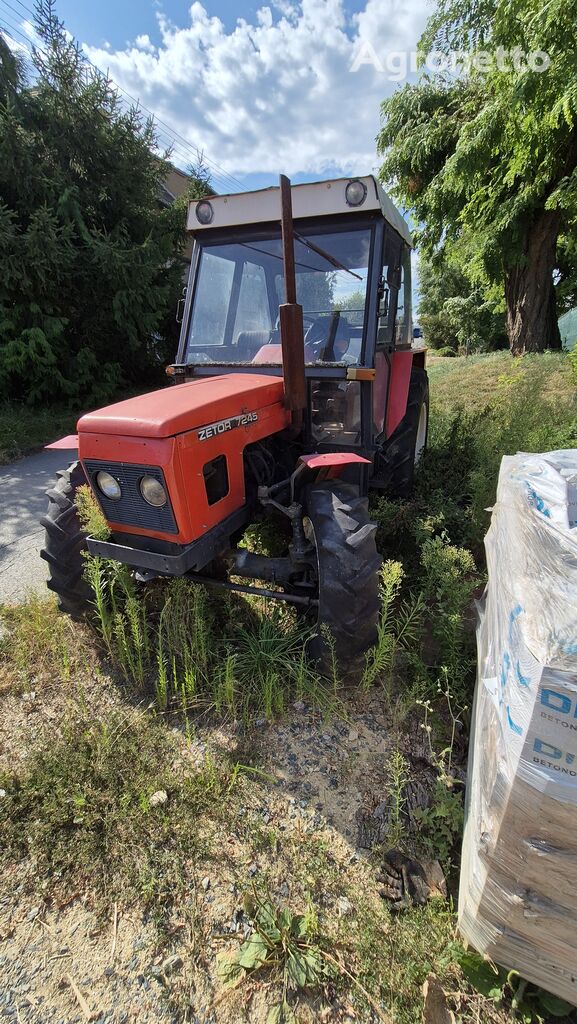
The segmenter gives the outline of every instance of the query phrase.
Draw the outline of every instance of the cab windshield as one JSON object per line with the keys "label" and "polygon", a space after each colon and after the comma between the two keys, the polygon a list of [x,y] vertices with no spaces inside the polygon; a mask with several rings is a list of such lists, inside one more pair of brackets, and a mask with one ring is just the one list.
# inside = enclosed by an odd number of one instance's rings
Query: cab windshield
{"label": "cab windshield", "polygon": [[[184,360],[189,363],[282,365],[277,306],[285,301],[281,233],[270,236],[201,246]],[[301,234],[295,238],[295,265],[298,301],[303,308],[306,365],[326,364],[353,365],[361,361],[371,235],[371,228],[362,228]]]}

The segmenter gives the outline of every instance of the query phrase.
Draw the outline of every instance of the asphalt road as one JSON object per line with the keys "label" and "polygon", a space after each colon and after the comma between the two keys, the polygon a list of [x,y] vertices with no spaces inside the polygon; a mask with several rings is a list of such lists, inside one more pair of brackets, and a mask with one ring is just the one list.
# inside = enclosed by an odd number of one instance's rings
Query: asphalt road
{"label": "asphalt road", "polygon": [[45,491],[56,478],[56,471],[66,467],[76,458],[76,449],[66,450],[45,450],[6,466],[0,466],[0,604],[11,604],[21,602],[30,592],[45,593],[45,583],[48,571],[47,563],[40,557],[39,552],[43,542],[43,529],[39,523],[40,517],[45,513],[47,505]]}

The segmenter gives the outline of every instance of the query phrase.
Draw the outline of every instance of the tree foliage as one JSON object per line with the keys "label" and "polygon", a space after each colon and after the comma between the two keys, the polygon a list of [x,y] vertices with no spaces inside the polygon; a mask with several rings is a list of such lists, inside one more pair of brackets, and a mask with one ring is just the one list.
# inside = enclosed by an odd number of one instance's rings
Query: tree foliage
{"label": "tree foliage", "polygon": [[26,72],[24,60],[22,55],[12,50],[0,33],[0,102],[4,103],[9,97],[14,95],[17,91],[25,85],[26,79]]}
{"label": "tree foliage", "polygon": [[[552,278],[556,263],[558,235],[575,224],[577,208],[577,42],[574,29],[577,18],[577,0],[478,0],[440,0],[420,43],[423,54],[436,48],[446,55],[458,50],[470,53],[471,67],[456,77],[446,72],[423,76],[417,84],[407,85],[382,105],[383,121],[378,144],[384,159],[381,175],[395,186],[396,194],[421,223],[420,241],[429,254],[444,248],[447,259],[485,289],[488,282],[503,285],[506,294],[508,331],[513,351],[558,344]],[[535,71],[516,49],[527,55],[542,50],[551,62],[545,71]],[[492,65],[482,70],[476,55],[481,47],[493,54]]]}
{"label": "tree foliage", "polygon": [[[33,54],[33,85],[27,88],[19,60],[14,61],[4,39],[0,47],[0,385],[0,394],[36,403],[62,398],[87,405],[108,398],[119,386],[142,381],[154,365],[161,327],[181,287],[182,263],[178,255],[185,238],[184,198],[167,208],[159,203],[160,187],[166,176],[167,162],[157,156],[154,124],[136,108],[124,110],[111,82],[89,68],[76,43],[69,38],[54,11],[53,0],[39,0],[35,27],[41,42]],[[206,192],[206,177],[191,183],[191,192]]]}
{"label": "tree foliage", "polygon": [[441,255],[431,259],[421,256],[419,263],[419,277],[420,295],[418,314],[425,341],[432,349],[451,348],[455,353],[463,349],[467,354],[506,347],[507,342],[504,313],[499,310],[499,294],[489,295],[478,285],[474,285],[460,269],[447,263]]}

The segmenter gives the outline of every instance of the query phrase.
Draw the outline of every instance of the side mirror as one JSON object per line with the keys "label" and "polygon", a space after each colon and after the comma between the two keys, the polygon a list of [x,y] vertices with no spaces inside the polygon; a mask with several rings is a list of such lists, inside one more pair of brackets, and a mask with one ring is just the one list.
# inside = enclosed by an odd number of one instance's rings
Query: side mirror
{"label": "side mirror", "polygon": [[185,303],[186,299],[187,287],[185,286],[182,292],[182,297],[178,300],[176,309],[176,313],[175,318],[177,323],[181,324],[183,320]]}

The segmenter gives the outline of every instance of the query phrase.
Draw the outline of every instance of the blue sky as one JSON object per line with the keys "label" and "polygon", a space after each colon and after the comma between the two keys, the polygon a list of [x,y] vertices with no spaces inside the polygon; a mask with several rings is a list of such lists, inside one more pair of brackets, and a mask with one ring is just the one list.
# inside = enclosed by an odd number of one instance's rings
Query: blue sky
{"label": "blue sky", "polygon": [[[102,45],[106,40],[115,48],[122,48],[140,34],[147,33],[153,42],[160,42],[155,12],[162,10],[174,24],[183,25],[187,23],[190,3],[179,0],[165,0],[161,3],[145,2],[138,0],[123,0],[119,3],[108,0],[96,4],[85,0],[58,0],[57,10],[71,32],[92,45]],[[234,3],[227,0],[210,0],[204,4],[210,14],[221,19],[228,31],[233,29],[239,16],[253,22],[257,11],[262,4],[254,3]]]}
{"label": "blue sky", "polygon": [[[57,7],[59,15],[73,34],[92,45],[102,45],[107,41],[115,48],[122,48],[140,34],[147,33],[153,42],[160,43],[156,13],[163,10],[170,20],[179,26],[187,23],[190,3],[183,0],[151,0],[143,3],[138,0],[121,0],[121,4],[108,0],[96,4],[85,0],[58,0]],[[250,22],[255,22],[257,11],[267,3],[243,2],[235,3],[228,0],[208,0],[204,5],[210,15],[218,17],[230,33],[239,18],[243,18]],[[343,6],[350,16],[357,13],[365,7],[363,0],[348,0]]]}
{"label": "blue sky", "polygon": [[[267,2],[216,0],[186,3],[181,0],[57,0],[57,11],[69,31],[80,41],[90,59],[128,93],[157,115],[161,145],[173,144],[173,161],[185,169],[200,151],[210,167],[217,191],[232,191],[275,183],[281,170],[297,181],[374,172],[380,165],[375,143],[381,101],[407,79],[397,67],[414,50],[430,9],[428,0],[271,0]],[[29,33],[24,20],[33,0],[0,0],[0,21]],[[353,71],[360,54],[365,62]],[[23,11],[20,23],[15,10]]]}

